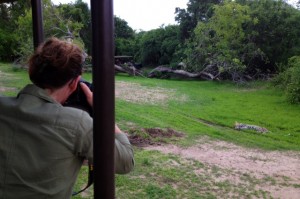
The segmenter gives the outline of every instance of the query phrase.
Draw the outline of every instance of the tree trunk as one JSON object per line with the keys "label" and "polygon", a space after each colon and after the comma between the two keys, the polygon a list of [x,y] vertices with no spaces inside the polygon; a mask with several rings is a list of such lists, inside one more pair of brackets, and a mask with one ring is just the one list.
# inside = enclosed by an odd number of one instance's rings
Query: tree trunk
{"label": "tree trunk", "polygon": [[[181,77],[190,78],[194,78],[204,80],[214,80],[215,78],[212,74],[205,72],[196,73],[192,73],[182,70],[174,70],[170,68],[162,66],[158,66],[149,73],[148,76],[149,77],[151,78],[161,76],[161,74],[165,74],[170,75],[175,75]],[[159,73],[161,73],[160,74],[156,74]]]}

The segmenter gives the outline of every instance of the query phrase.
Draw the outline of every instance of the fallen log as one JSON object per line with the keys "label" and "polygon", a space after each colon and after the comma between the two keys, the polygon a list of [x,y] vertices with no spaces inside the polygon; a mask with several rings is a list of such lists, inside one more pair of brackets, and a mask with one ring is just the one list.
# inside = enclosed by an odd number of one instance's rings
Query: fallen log
{"label": "fallen log", "polygon": [[136,76],[136,75],[144,77],[142,73],[137,69],[133,66],[124,66],[116,65],[115,63],[114,67],[115,65],[115,72],[127,73],[127,74],[131,75]]}
{"label": "fallen log", "polygon": [[115,70],[116,72],[129,73],[127,71],[120,66],[118,65],[114,65],[115,66]]}
{"label": "fallen log", "polygon": [[193,73],[182,70],[174,70],[170,68],[163,66],[158,66],[149,73],[148,76],[150,78],[161,76],[161,74],[167,74],[171,75],[173,74],[177,76],[188,78],[195,78],[203,80],[214,80],[215,78],[212,74],[205,72]]}

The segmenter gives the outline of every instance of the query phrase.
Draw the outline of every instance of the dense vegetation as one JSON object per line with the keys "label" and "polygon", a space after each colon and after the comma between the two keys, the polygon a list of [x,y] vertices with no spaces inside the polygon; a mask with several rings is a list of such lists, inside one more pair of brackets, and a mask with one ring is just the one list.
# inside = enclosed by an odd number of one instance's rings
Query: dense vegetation
{"label": "dense vegetation", "polygon": [[[276,83],[285,89],[288,95],[293,96],[291,102],[298,103],[300,97],[297,79],[287,77],[289,73],[299,76],[299,62],[288,63],[290,58],[300,55],[300,11],[282,0],[239,0],[235,1],[229,0],[189,0],[186,9],[174,8],[177,25],[164,26],[148,31],[137,31],[128,26],[127,21],[115,16],[115,54],[134,56],[134,61],[150,67],[164,65],[173,69],[178,69],[178,63],[184,62],[184,70],[193,73],[205,72],[211,74],[212,79],[225,80],[231,80],[237,82],[259,79],[268,79],[282,72],[281,78],[277,78]],[[0,5],[1,16],[0,21],[0,61],[17,61],[22,63],[32,51],[32,30],[30,0],[25,0]],[[84,48],[89,55],[91,51],[91,14],[87,4],[80,0],[67,4],[53,5],[50,0],[43,0],[45,37],[55,36],[70,39]],[[284,81],[283,76],[289,79]]]}

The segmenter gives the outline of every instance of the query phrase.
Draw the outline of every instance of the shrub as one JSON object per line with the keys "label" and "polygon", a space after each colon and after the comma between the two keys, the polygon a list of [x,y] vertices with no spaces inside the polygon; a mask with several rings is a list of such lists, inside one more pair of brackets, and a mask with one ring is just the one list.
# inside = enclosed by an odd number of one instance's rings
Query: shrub
{"label": "shrub", "polygon": [[299,64],[294,66],[295,67],[290,68],[287,70],[289,79],[286,89],[286,92],[288,101],[294,104],[300,104],[300,62]]}
{"label": "shrub", "polygon": [[281,73],[274,79],[273,83],[281,88],[285,90],[287,98],[288,101],[293,104],[300,104],[300,56],[294,56],[289,59],[288,62],[287,70]]}

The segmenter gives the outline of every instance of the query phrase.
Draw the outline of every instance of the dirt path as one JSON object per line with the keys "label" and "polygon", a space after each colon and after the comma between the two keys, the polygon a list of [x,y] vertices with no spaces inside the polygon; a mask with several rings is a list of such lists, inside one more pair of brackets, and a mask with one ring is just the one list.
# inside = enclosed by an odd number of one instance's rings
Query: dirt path
{"label": "dirt path", "polygon": [[[270,194],[271,197],[289,199],[300,199],[300,153],[296,152],[281,152],[275,151],[269,152],[256,149],[248,149],[225,142],[221,141],[213,141],[207,138],[203,138],[194,146],[186,148],[182,148],[174,145],[156,145],[144,147],[148,150],[157,150],[166,154],[170,153],[179,155],[183,158],[192,159],[199,161],[204,164],[211,167],[214,166],[231,171],[219,177],[223,180],[228,180],[235,184],[239,184],[243,180],[242,176],[248,176],[249,179],[256,180],[257,182],[254,189],[260,189],[265,191]],[[214,179],[217,181],[220,179]]]}
{"label": "dirt path", "polygon": [[6,80],[8,78],[12,79],[13,78],[14,78],[11,74],[5,73],[1,71],[0,72],[0,96],[2,92],[9,91],[16,91],[16,88],[8,87],[3,86],[3,83],[2,82]]}

